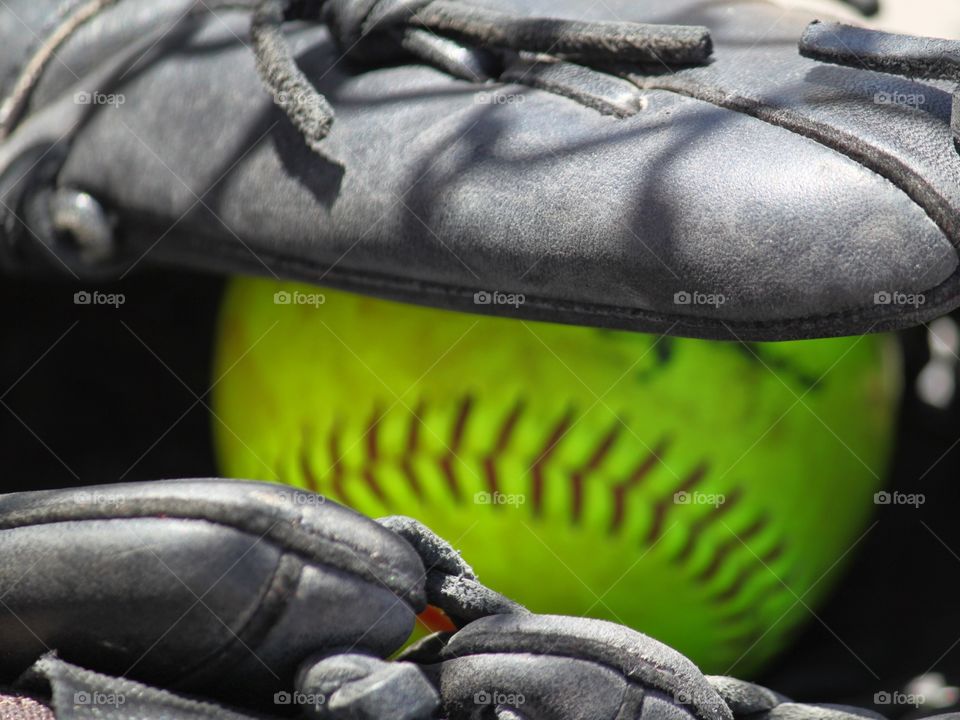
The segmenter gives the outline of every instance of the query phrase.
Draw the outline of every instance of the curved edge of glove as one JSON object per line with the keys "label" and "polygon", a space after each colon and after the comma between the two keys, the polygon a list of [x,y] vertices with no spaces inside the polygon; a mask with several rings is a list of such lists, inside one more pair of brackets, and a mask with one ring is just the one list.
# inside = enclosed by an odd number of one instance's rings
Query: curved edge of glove
{"label": "curved edge of glove", "polygon": [[0,496],[0,531],[23,526],[82,520],[155,517],[206,520],[279,542],[285,549],[300,553],[311,560],[343,570],[385,587],[406,600],[419,612],[426,606],[421,559],[409,544],[359,513],[313,493],[283,485],[244,480],[195,479],[94,486],[84,488],[16,493]]}
{"label": "curved edge of glove", "polygon": [[0,624],[7,648],[0,659],[0,673],[8,678],[18,675],[44,651],[55,650],[68,661],[112,674],[122,674],[165,687],[200,691],[233,704],[268,707],[273,693],[289,686],[300,662],[318,652],[340,652],[350,648],[384,657],[400,648],[414,627],[415,615],[426,607],[425,571],[419,556],[407,542],[370,519],[312,493],[282,486],[249,481],[181,480],[21,493],[0,496],[0,552],[20,560],[0,570],[0,580],[6,589]]}
{"label": "curved edge of glove", "polygon": [[498,615],[477,620],[452,636],[439,656],[444,661],[472,656],[504,653],[515,653],[556,656],[587,661],[612,669],[631,682],[662,693],[679,705],[686,705],[692,714],[702,720],[733,720],[731,712],[718,693],[690,660],[664,644],[640,633],[607,621],[551,615]]}

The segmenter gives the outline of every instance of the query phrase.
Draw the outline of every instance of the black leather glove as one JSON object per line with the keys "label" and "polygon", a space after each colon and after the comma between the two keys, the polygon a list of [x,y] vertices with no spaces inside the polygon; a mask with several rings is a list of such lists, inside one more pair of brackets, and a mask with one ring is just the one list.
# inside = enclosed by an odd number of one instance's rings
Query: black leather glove
{"label": "black leather glove", "polygon": [[412,631],[416,613],[425,609],[425,568],[414,549],[397,535],[350,510],[317,496],[276,485],[230,481],[170,481],[55,491],[41,491],[0,496],[0,556],[11,559],[0,566],[0,638],[0,680],[13,681],[45,653],[54,650],[61,659],[95,670],[218,698],[234,705],[271,706],[274,693],[291,688],[299,664],[313,653],[348,648],[383,658],[400,648]]}
{"label": "black leather glove", "polygon": [[[378,523],[316,495],[272,484],[219,480],[183,480],[0,495],[0,584],[4,589],[0,610],[0,679],[10,690],[0,697],[0,706],[9,718],[241,718],[255,715],[392,720],[495,718],[502,720],[786,720],[875,718],[877,714],[838,706],[797,705],[769,690],[730,678],[705,676],[685,657],[654,639],[616,624],[592,619],[533,615],[480,583],[455,551],[421,524],[407,518],[387,518]],[[459,629],[429,636],[388,662],[409,637],[415,616],[428,602],[447,613]]]}
{"label": "black leather glove", "polygon": [[[823,24],[798,47],[812,16],[762,3],[704,3],[698,0],[611,0],[585,11],[579,0],[489,0],[482,8],[452,0],[198,3],[164,0],[149,4],[104,0],[73,3],[58,18],[53,0],[11,0],[1,17],[4,140],[0,148],[3,265],[22,270],[37,262],[79,275],[120,275],[152,263],[176,263],[228,272],[267,273],[461,310],[709,337],[778,339],[855,333],[910,326],[959,305],[957,242],[960,237],[960,159],[951,134],[954,43],[921,43],[871,33],[849,47],[875,50],[869,61],[833,65],[849,31]],[[477,304],[475,293],[494,290],[522,294],[523,305]]]}

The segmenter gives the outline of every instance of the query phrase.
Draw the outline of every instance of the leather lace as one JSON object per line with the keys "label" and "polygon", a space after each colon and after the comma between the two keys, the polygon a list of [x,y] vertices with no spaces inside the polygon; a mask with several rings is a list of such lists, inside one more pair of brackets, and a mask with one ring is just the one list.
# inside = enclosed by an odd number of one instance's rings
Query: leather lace
{"label": "leather lace", "polygon": [[[565,60],[598,69],[622,63],[653,64],[664,67],[704,64],[712,54],[712,40],[708,29],[700,26],[648,24],[629,22],[585,22],[539,17],[529,17],[495,11],[456,0],[212,0],[195,3],[194,11],[214,7],[253,8],[251,31],[259,74],[274,99],[316,151],[331,129],[335,113],[329,102],[300,71],[282,31],[283,23],[295,20],[326,23],[345,55],[377,62],[404,54],[468,80],[481,81],[498,78],[494,63],[483,63],[483,54],[522,53],[549,60]],[[28,108],[30,95],[58,50],[82,25],[123,0],[81,0],[70,7],[24,62],[17,81],[0,106],[0,141],[11,134]],[[878,0],[838,0],[868,16],[879,10]]]}
{"label": "leather lace", "polygon": [[461,48],[535,54],[595,67],[615,63],[658,64],[668,66],[706,63],[713,49],[709,29],[698,26],[641,24],[629,22],[582,22],[545,18],[522,17],[490,10],[453,0],[262,0],[255,8],[251,30],[258,72],[277,105],[284,111],[314,150],[328,134],[334,121],[334,109],[297,66],[281,27],[288,20],[325,21],[345,56],[381,55],[392,48],[472,80],[484,80],[483,73],[465,63],[444,63],[438,44],[451,43]]}

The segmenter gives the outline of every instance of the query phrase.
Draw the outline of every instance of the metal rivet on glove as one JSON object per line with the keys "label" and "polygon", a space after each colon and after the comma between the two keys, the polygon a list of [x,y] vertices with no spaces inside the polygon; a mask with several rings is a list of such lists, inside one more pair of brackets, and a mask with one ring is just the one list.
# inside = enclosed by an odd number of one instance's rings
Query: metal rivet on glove
{"label": "metal rivet on glove", "polygon": [[61,187],[53,192],[50,202],[51,222],[55,231],[74,245],[74,250],[83,262],[93,265],[103,262],[113,255],[115,248],[113,225],[100,203],[88,193]]}

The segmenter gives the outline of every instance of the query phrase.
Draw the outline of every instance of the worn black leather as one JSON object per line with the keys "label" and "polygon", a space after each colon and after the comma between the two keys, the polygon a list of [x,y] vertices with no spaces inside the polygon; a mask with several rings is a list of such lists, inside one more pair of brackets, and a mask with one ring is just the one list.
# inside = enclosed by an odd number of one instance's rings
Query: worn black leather
{"label": "worn black leather", "polygon": [[[215,480],[182,480],[0,495],[0,554],[11,560],[0,567],[3,601],[0,605],[0,684],[47,694],[59,717],[217,717],[216,706],[191,701],[176,694],[183,691],[232,706],[283,714],[305,703],[279,700],[283,695],[314,697],[312,717],[427,719],[441,703],[448,718],[472,716],[477,708],[470,694],[483,691],[520,693],[531,699],[524,711],[531,718],[605,717],[597,703],[651,720],[689,714],[701,720],[733,720],[730,710],[690,661],[653,639],[609,622],[537,615],[509,603],[490,606],[451,637],[433,636],[408,652],[407,661],[391,664],[378,660],[397,650],[412,632],[413,613],[424,609],[429,573],[474,580],[471,569],[448,544],[418,523],[399,517],[377,523],[317,495],[267,483]],[[446,609],[448,597],[436,596],[434,602]],[[154,691],[135,679],[166,689]]]}
{"label": "worn black leather", "polygon": [[584,618],[537,615],[505,603],[487,606],[487,615],[463,622],[456,631],[431,635],[387,661],[411,633],[413,613],[424,608],[424,579],[437,572],[448,577],[472,578],[472,572],[449,544],[415,521],[392,517],[381,525],[317,495],[271,484],[220,480],[182,480],[0,495],[0,584],[4,589],[0,606],[0,713],[14,720],[151,718],[165,720],[296,716],[332,720],[883,720],[875,713],[847,706],[799,704],[769,689],[729,677],[704,676],[687,658],[652,638],[614,623]]}
{"label": "worn black leather", "polygon": [[733,720],[737,718],[815,720],[883,720],[877,713],[848,706],[798,704],[766,688],[725,676],[704,676],[687,659],[653,639],[612,623],[584,618],[536,615],[499,615],[475,621],[441,643],[431,638],[407,653],[440,688],[444,716],[450,720],[489,717],[499,720],[668,720]]}
{"label": "worn black leather", "polygon": [[7,559],[0,568],[0,585],[5,589],[0,607],[0,683],[13,681],[44,653],[54,649],[62,659],[104,672],[226,699],[232,704],[270,704],[273,693],[289,687],[300,663],[318,651],[348,648],[382,657],[396,651],[411,633],[415,614],[425,608],[424,567],[411,545],[363,516],[314,495],[275,485],[229,481],[171,481],[0,495],[0,555]]}
{"label": "worn black leather", "polygon": [[[51,653],[41,658],[17,681],[17,692],[28,690],[37,696],[45,699],[56,720],[106,720],[110,718],[131,718],[157,720],[253,720],[253,716],[208,700],[187,697],[131,680],[92,671],[66,662]],[[11,712],[3,716],[5,720],[41,720]]]}
{"label": "worn black leather", "polygon": [[[5,202],[56,253],[37,188],[14,182],[64,131],[80,125],[25,180],[87,190],[119,219],[121,267],[169,261],[229,272],[273,273],[426,304],[552,320],[712,337],[773,339],[842,334],[909,326],[957,306],[960,226],[960,159],[950,139],[950,95],[943,81],[911,80],[861,69],[834,67],[800,56],[797,45],[811,16],[758,2],[615,0],[591,8],[590,19],[706,26],[713,37],[713,60],[699,67],[623,65],[610,70],[542,63],[528,73],[529,56],[499,57],[506,85],[465,81],[418,61],[365,64],[344,53],[322,24],[286,26],[300,67],[335,110],[336,120],[314,153],[261,86],[247,40],[249,9],[185,12],[185,0],[149,4],[119,2],[79,28],[46,67],[0,160],[17,168],[3,177]],[[488,0],[484,5],[514,15],[580,18],[585,11],[577,0]],[[36,239],[7,211],[7,265],[20,266]],[[10,9],[40,32],[54,3],[19,0]],[[524,293],[523,306],[473,303],[478,290]],[[122,93],[123,105],[75,105],[75,92]],[[24,52],[22,24],[4,12],[0,32]],[[876,103],[877,94],[923,96],[918,107]],[[23,57],[12,51],[2,59],[7,93]],[[877,294],[923,295],[922,302],[876,304]],[[720,305],[696,304],[697,296],[723,295]]]}
{"label": "worn black leather", "polygon": [[477,620],[455,634],[438,654],[438,664],[424,666],[436,676],[449,718],[472,718],[479,699],[500,694],[523,697],[523,701],[515,704],[525,717],[564,720],[612,720],[623,716],[647,720],[658,716],[705,720],[732,720],[732,713],[695,666],[675,651],[650,638],[608,622],[579,618],[537,615],[503,615]]}

